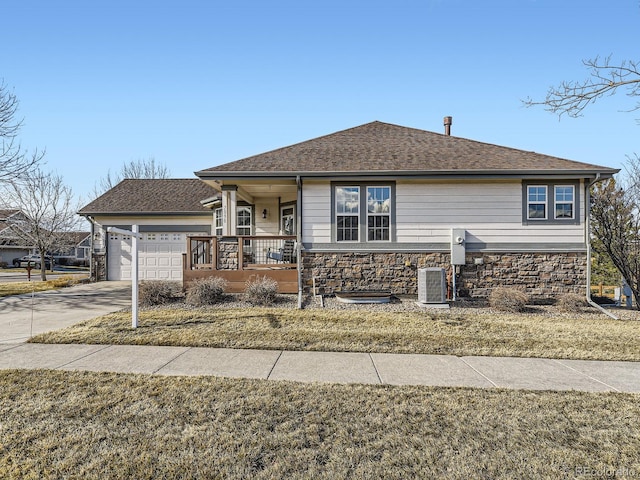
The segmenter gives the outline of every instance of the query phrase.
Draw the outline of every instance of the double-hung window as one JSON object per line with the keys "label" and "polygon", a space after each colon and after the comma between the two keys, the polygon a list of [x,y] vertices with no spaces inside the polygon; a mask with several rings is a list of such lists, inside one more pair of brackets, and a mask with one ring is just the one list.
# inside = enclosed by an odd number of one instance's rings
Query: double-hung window
{"label": "double-hung window", "polygon": [[360,186],[338,186],[335,191],[336,207],[336,230],[338,242],[345,241],[359,241],[360,196]]}
{"label": "double-hung window", "polygon": [[529,219],[547,219],[547,186],[537,185],[529,185],[527,193],[528,203],[527,208],[528,212],[527,217]]}
{"label": "double-hung window", "polygon": [[558,183],[550,181],[533,180],[523,182],[523,223],[528,224],[580,224],[579,214],[580,210],[579,197],[579,181],[565,181]]}
{"label": "double-hung window", "polygon": [[575,190],[574,186],[568,185],[559,185],[555,187],[555,194],[554,198],[555,204],[555,219],[574,219],[574,201],[575,195],[574,190]]}
{"label": "double-hung window", "polygon": [[215,226],[215,235],[218,236],[222,236],[223,234],[223,210],[222,208],[218,208],[214,210]]}
{"label": "double-hung window", "polygon": [[367,241],[389,241],[390,237],[391,194],[391,190],[389,186],[377,186],[373,187],[367,187]]}
{"label": "double-hung window", "polygon": [[340,242],[365,242],[392,241],[392,199],[394,189],[389,185],[371,185],[361,184],[359,185],[338,185],[334,186],[335,228],[335,241]]}

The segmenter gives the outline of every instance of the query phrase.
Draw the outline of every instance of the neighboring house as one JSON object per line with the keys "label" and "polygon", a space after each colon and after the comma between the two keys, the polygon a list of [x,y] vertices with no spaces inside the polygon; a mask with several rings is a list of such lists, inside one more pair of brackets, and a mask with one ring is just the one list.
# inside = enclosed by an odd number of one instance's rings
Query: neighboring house
{"label": "neighboring house", "polygon": [[[17,234],[16,229],[22,228],[23,224],[27,222],[27,218],[20,210],[14,209],[0,210],[0,263],[5,263],[9,266],[13,265],[13,260],[32,253],[39,254],[35,246],[26,244],[24,237]],[[55,263],[67,264],[88,265],[91,251],[91,234],[88,232],[70,232],[64,235],[68,243],[55,252],[48,252],[55,257]]]}
{"label": "neighboring house", "polygon": [[[443,267],[451,279],[454,268],[460,295],[485,296],[497,285],[519,286],[534,296],[550,296],[565,292],[586,292],[587,242],[585,219],[588,214],[590,183],[612,176],[618,170],[381,122],[374,122],[195,173],[201,180],[191,180],[193,188],[178,187],[189,180],[174,180],[175,186],[156,180],[123,182],[81,210],[80,214],[92,217],[101,227],[140,225],[140,231],[205,233],[181,246],[185,255],[181,271],[169,277],[186,281],[215,274],[226,277],[237,290],[254,274],[273,276],[281,283],[281,291],[309,290],[313,282],[328,292],[343,290],[388,290],[397,294],[416,294],[419,268]],[[127,278],[125,255],[117,272],[115,262],[109,278]],[[144,183],[155,189],[148,202],[136,200]],[[144,262],[161,262],[161,251],[154,255],[147,252]],[[120,253],[122,248],[109,245],[107,255]],[[192,209],[178,212],[180,202],[188,202]],[[301,247],[289,256],[292,244]]]}
{"label": "neighboring house", "polygon": [[24,244],[24,240],[18,237],[10,226],[20,221],[25,217],[18,209],[9,209],[7,210],[0,210],[0,264],[10,266],[12,263],[13,259],[21,257],[30,253],[32,247]]}
{"label": "neighboring house", "polygon": [[53,253],[55,263],[59,265],[82,266],[89,266],[91,251],[91,232],[71,232],[65,236],[67,240],[68,246],[62,247],[57,251]]}

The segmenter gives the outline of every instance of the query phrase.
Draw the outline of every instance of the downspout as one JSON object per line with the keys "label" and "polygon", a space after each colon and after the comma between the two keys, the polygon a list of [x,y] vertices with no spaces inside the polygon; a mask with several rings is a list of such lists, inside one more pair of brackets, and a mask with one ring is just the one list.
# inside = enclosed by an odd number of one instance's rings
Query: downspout
{"label": "downspout", "polygon": [[591,187],[596,183],[600,181],[600,173],[597,173],[595,179],[589,183],[586,182],[585,203],[585,240],[587,251],[587,262],[586,271],[587,275],[586,288],[586,299],[589,304],[608,316],[616,320],[620,319],[614,314],[606,310],[591,299],[591,252],[590,229],[590,205],[591,207],[590,191]]}
{"label": "downspout", "polygon": [[298,309],[302,309],[303,288],[302,271],[302,256],[301,252],[302,246],[302,180],[299,174],[296,178],[297,190],[296,227],[297,243],[296,253],[297,261],[298,283]]}

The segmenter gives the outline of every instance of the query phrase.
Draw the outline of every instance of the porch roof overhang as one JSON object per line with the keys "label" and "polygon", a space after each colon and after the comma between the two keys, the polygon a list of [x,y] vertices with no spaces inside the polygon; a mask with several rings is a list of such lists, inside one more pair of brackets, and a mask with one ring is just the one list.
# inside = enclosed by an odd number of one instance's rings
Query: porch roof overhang
{"label": "porch roof overhang", "polygon": [[[254,203],[254,198],[275,197],[283,196],[288,194],[295,195],[297,190],[297,186],[296,177],[274,177],[262,175],[261,176],[218,178],[200,178],[205,182],[221,192],[227,187],[235,187],[239,197],[250,203]],[[216,197],[202,201],[203,206],[211,208],[217,204],[221,203],[221,198]]]}

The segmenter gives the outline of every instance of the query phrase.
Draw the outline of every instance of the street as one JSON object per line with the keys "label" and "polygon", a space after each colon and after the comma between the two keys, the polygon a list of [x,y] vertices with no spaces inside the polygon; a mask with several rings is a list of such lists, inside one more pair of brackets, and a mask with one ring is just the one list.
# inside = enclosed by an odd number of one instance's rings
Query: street
{"label": "street", "polygon": [[[0,271],[0,283],[19,282],[23,282],[28,281],[28,275],[25,269],[20,268],[14,272],[8,269]],[[62,268],[56,267],[51,274],[49,270],[46,276],[47,280],[53,280],[62,276],[85,277],[89,277],[89,271],[79,271],[75,269],[67,271]],[[40,271],[32,268],[31,273],[31,281],[40,281]]]}

